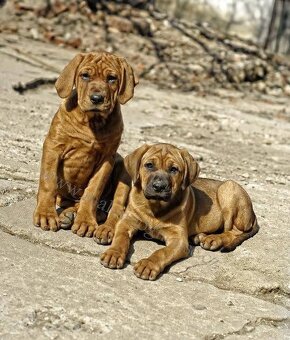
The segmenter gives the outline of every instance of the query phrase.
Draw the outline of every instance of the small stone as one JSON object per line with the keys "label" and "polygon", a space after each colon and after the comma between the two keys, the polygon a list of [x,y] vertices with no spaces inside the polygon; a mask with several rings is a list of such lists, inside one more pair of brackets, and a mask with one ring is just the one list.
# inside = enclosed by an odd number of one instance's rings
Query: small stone
{"label": "small stone", "polygon": [[267,177],[266,180],[268,182],[273,183],[273,178],[271,177]]}
{"label": "small stone", "polygon": [[250,177],[248,173],[244,173],[243,175],[242,173],[242,177],[247,178],[249,178]]}
{"label": "small stone", "polygon": [[193,305],[193,308],[196,310],[203,310],[207,309],[206,306],[202,305]]}
{"label": "small stone", "polygon": [[176,281],[181,282],[183,282],[183,279],[179,277],[178,278],[177,276]]}
{"label": "small stone", "polygon": [[268,90],[267,88],[267,93],[268,95],[277,96],[281,96],[281,95],[283,91],[281,88],[269,88]]}
{"label": "small stone", "polygon": [[152,34],[150,23],[145,19],[141,18],[134,18],[133,16],[132,21],[133,23],[135,28],[138,32],[140,34],[144,36],[151,36]]}
{"label": "small stone", "polygon": [[37,29],[33,28],[31,28],[30,31],[30,33],[33,39],[37,40],[39,37],[39,35]]}
{"label": "small stone", "polygon": [[290,96],[290,85],[286,85],[284,88],[284,91],[286,95]]}
{"label": "small stone", "polygon": [[204,68],[200,65],[196,64],[192,64],[188,66],[189,70],[193,72],[194,74],[198,75],[202,73],[203,71],[204,73]]}
{"label": "small stone", "polygon": [[205,158],[201,155],[196,155],[195,158],[195,160],[199,161],[203,161],[204,159]]}
{"label": "small stone", "polygon": [[255,328],[254,326],[250,325],[245,325],[245,329],[244,327],[245,332],[249,333],[253,331]]}
{"label": "small stone", "polygon": [[254,86],[257,90],[261,92],[265,92],[266,88],[266,85],[264,81],[260,81],[256,82],[255,86]]}
{"label": "small stone", "polygon": [[113,16],[107,16],[107,22],[109,27],[115,29],[120,32],[126,33],[130,33],[133,32],[133,25],[131,21],[125,18],[112,15]]}

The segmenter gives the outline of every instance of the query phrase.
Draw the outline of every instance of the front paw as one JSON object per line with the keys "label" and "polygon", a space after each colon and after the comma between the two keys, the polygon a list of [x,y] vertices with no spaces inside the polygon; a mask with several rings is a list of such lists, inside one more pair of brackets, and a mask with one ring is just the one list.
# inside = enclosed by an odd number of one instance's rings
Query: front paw
{"label": "front paw", "polygon": [[40,227],[43,230],[48,230],[57,231],[59,228],[59,219],[55,208],[47,207],[39,207],[39,206],[34,210],[33,222],[36,227]]}
{"label": "front paw", "polygon": [[156,263],[153,261],[149,259],[141,259],[134,267],[134,273],[137,277],[142,279],[145,280],[155,280],[162,270],[160,266]]}
{"label": "front paw", "polygon": [[71,229],[73,233],[77,234],[78,236],[82,237],[86,236],[87,237],[92,237],[94,232],[97,227],[97,223],[95,218],[92,216],[84,215],[87,217],[83,217],[83,215],[78,213],[77,214],[77,215],[73,225]]}
{"label": "front paw", "polygon": [[112,242],[114,235],[115,228],[106,223],[97,227],[94,233],[94,240],[99,244],[100,244],[104,245],[109,244]]}
{"label": "front paw", "polygon": [[101,264],[106,267],[112,269],[119,269],[123,268],[125,261],[126,257],[123,253],[118,250],[114,248],[110,248],[104,252],[101,256],[100,261],[101,259]]}

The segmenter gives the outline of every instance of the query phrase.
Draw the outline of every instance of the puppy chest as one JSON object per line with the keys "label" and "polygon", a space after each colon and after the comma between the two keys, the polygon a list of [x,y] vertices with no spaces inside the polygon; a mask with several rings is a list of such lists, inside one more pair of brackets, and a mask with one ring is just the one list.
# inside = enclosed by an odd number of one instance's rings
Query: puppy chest
{"label": "puppy chest", "polygon": [[65,180],[72,182],[87,182],[89,178],[92,174],[94,170],[102,161],[102,155],[94,150],[86,149],[79,150],[81,149],[73,149],[66,153],[60,165],[59,172]]}

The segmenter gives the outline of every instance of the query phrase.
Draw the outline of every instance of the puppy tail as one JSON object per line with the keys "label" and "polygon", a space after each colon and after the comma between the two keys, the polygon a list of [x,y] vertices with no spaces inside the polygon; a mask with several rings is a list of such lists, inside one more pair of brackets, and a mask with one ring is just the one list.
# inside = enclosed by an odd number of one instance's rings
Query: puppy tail
{"label": "puppy tail", "polygon": [[222,248],[222,252],[227,252],[232,251],[246,240],[254,236],[259,231],[259,227],[256,216],[255,216],[253,224],[250,230],[236,237],[231,243],[227,245]]}

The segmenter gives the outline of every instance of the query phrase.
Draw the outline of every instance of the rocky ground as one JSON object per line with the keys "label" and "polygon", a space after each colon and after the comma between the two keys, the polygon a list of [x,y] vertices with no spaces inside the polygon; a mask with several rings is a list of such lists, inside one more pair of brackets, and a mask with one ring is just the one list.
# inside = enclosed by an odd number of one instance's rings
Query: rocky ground
{"label": "rocky ground", "polygon": [[38,180],[42,143],[54,113],[60,102],[53,87],[45,86],[21,95],[12,89],[13,85],[40,77],[54,78],[76,51],[12,35],[2,34],[0,42],[0,138],[0,251],[1,255],[0,316],[0,339],[69,339],[122,338],[215,339],[289,339],[289,256],[287,249],[289,242],[290,155],[290,97],[248,93],[217,89],[215,96],[204,93],[180,93],[175,90],[161,89],[142,80],[138,86],[134,99],[123,107],[125,130],[120,151],[125,155],[143,142],[170,142],[188,149],[199,161],[203,176],[219,179],[231,178],[243,185],[251,196],[261,229],[258,234],[230,253],[208,252],[196,246],[189,258],[174,265],[155,282],[144,282],[133,275],[132,264],[163,245],[141,238],[134,243],[126,268],[119,271],[107,270],[99,264],[99,255],[106,247],[95,244],[92,239],[82,239],[68,231],[44,232],[32,226],[32,217]]}

